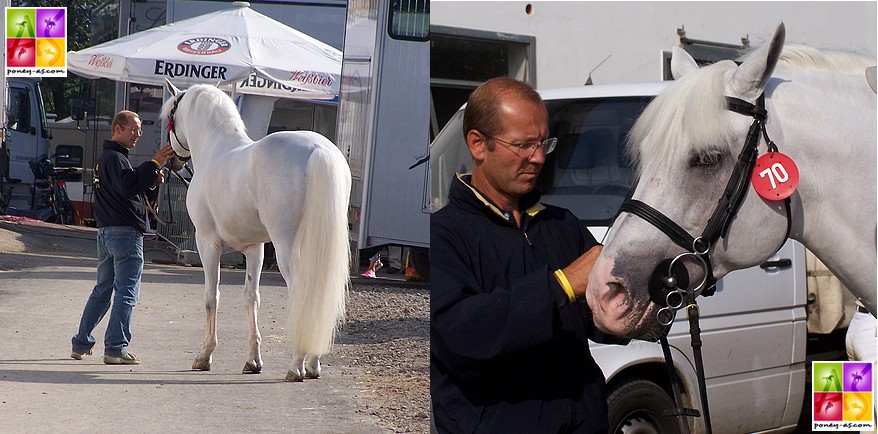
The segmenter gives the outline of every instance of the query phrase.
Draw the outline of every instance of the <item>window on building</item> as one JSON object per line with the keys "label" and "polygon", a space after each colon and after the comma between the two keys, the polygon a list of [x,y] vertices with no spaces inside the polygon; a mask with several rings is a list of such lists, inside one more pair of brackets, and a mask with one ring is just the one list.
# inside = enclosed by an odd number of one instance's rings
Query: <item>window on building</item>
{"label": "window on building", "polygon": [[390,36],[395,39],[417,41],[424,41],[428,40],[430,32],[429,7],[429,0],[393,0],[390,5],[390,18],[388,21],[388,31]]}
{"label": "window on building", "polygon": [[535,37],[524,35],[501,34],[476,30],[441,26],[432,26],[430,38],[430,68],[432,107],[431,118],[431,139],[437,134],[439,129],[443,126],[468,98],[470,92],[489,79],[500,76],[507,76],[533,84],[536,82],[535,69]]}

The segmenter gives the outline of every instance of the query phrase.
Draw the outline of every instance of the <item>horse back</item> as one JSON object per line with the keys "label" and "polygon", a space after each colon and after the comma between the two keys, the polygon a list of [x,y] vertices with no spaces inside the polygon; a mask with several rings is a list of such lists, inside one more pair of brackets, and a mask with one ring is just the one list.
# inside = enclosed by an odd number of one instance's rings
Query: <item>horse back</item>
{"label": "horse back", "polygon": [[255,242],[265,242],[282,234],[296,232],[305,198],[306,172],[308,161],[316,149],[331,147],[337,149],[333,143],[320,134],[308,131],[275,132],[258,141],[229,149],[224,153],[217,153],[202,161],[197,162],[187,201],[191,216],[198,231],[205,227],[214,227],[217,236],[230,246]]}

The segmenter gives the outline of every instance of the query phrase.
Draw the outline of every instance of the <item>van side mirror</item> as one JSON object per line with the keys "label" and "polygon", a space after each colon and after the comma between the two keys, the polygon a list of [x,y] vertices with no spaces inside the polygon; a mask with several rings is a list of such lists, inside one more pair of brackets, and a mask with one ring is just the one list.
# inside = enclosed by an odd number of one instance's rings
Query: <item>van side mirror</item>
{"label": "van side mirror", "polygon": [[84,120],[86,116],[86,105],[84,100],[80,99],[74,99],[72,102],[71,117],[73,120],[78,121]]}

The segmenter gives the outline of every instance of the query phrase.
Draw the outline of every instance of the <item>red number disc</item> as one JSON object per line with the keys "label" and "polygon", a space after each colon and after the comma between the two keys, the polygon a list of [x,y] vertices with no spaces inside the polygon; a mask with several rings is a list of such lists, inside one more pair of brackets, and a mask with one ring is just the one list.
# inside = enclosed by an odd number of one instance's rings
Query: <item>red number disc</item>
{"label": "red number disc", "polygon": [[779,152],[773,152],[764,154],[757,158],[754,169],[751,175],[751,182],[756,192],[764,199],[775,201],[785,199],[794,193],[799,181],[799,174],[797,166],[790,157]]}

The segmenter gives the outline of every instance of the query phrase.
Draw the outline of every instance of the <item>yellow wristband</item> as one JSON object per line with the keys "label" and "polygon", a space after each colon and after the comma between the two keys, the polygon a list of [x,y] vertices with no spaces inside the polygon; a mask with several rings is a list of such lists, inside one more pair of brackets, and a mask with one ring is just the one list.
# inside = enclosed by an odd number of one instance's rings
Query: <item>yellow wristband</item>
{"label": "yellow wristband", "polygon": [[573,303],[577,300],[574,292],[566,276],[560,268],[553,273],[556,279],[563,289],[568,298],[569,302]]}
{"label": "yellow wristband", "polygon": [[153,159],[149,160],[154,163],[157,167],[157,168],[161,169],[161,164],[159,164],[157,160]]}

